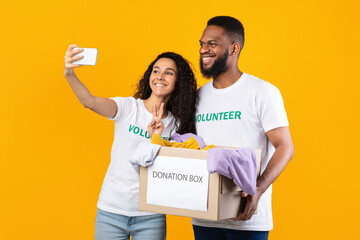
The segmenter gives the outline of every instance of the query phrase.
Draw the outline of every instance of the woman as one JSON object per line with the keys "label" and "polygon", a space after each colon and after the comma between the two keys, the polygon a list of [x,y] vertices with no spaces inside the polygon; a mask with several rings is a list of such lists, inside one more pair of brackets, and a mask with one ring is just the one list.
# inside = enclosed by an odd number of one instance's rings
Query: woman
{"label": "woman", "polygon": [[178,54],[167,52],[159,55],[149,66],[139,83],[137,91],[133,97],[118,97],[109,99],[93,96],[81,81],[75,76],[74,68],[81,67],[71,62],[82,58],[82,56],[73,56],[83,51],[77,48],[77,45],[70,45],[65,56],[65,67],[64,74],[74,92],[79,100],[84,106],[101,115],[115,121],[115,134],[111,154],[111,161],[103,183],[97,206],[98,208],[95,227],[95,240],[114,239],[129,239],[130,235],[134,240],[139,239],[143,240],[150,239],[166,239],[166,220],[164,215],[138,211],[138,170],[128,161],[132,153],[140,142],[150,142],[150,138],[153,133],[160,133],[163,138],[169,139],[173,132],[184,133],[190,132],[195,134],[195,112],[198,94],[196,90],[197,86],[194,75],[187,61]]}

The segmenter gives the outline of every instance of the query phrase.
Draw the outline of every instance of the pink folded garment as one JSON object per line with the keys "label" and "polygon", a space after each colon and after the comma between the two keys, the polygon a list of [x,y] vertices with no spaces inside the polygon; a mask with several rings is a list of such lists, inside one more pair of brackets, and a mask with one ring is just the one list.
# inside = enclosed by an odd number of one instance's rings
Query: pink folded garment
{"label": "pink folded garment", "polygon": [[255,195],[257,174],[257,169],[256,156],[252,148],[240,148],[235,150],[231,149],[219,148],[212,148],[208,150],[207,157],[207,167],[209,172],[212,173],[216,172],[229,178],[233,179],[234,183],[242,189],[246,194]]}

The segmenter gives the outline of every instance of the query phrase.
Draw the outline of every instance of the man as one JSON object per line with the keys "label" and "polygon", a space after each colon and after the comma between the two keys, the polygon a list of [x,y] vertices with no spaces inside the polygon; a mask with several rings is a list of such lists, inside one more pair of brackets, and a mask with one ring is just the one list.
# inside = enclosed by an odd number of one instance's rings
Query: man
{"label": "man", "polygon": [[[214,79],[200,88],[200,98],[196,120],[197,134],[202,137],[206,143],[223,146],[262,148],[261,176],[257,180],[256,192],[253,197],[243,192],[243,197],[247,197],[245,209],[237,218],[219,221],[211,221],[196,219],[192,221],[196,240],[227,239],[267,239],[269,231],[273,228],[271,206],[271,195],[272,189],[271,185],[284,169],[292,157],[294,151],[289,129],[287,117],[281,95],[278,89],[269,83],[248,74],[241,72],[238,67],[238,59],[244,44],[244,29],[241,23],[235,18],[224,16],[218,16],[209,20],[200,40],[200,66],[203,77]],[[219,116],[218,118],[210,118],[211,114]],[[238,114],[236,118],[231,112]]]}

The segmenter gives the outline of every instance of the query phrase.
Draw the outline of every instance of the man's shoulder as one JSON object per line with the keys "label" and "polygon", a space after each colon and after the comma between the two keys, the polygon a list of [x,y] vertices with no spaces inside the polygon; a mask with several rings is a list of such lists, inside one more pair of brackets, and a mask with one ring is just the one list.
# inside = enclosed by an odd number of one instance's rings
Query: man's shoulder
{"label": "man's shoulder", "polygon": [[269,82],[262,79],[258,77],[245,73],[243,73],[244,77],[244,79],[245,85],[252,86],[258,88],[263,88],[267,89],[276,88],[274,85]]}
{"label": "man's shoulder", "polygon": [[244,88],[248,88],[248,91],[254,91],[261,94],[266,94],[272,92],[277,92],[279,91],[277,87],[271,83],[269,82],[252,75],[245,73],[243,73],[244,77],[244,82],[243,86]]}
{"label": "man's shoulder", "polygon": [[212,87],[212,82],[213,82],[212,80],[208,82],[199,88],[199,90],[198,90],[200,95],[205,94],[203,93],[208,92],[210,91]]}
{"label": "man's shoulder", "polygon": [[199,88],[200,90],[203,89],[208,88],[212,86],[213,80],[212,80],[208,82]]}

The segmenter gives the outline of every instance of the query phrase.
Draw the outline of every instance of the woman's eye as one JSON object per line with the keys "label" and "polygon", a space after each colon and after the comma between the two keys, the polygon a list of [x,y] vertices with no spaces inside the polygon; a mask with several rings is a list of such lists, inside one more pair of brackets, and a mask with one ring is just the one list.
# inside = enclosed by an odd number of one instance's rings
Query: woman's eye
{"label": "woman's eye", "polygon": [[168,72],[165,74],[169,75],[173,75],[173,73],[172,72]]}
{"label": "woman's eye", "polygon": [[158,73],[158,70],[154,70],[153,73]]}

